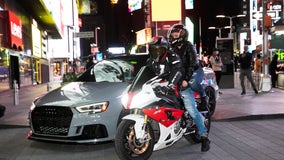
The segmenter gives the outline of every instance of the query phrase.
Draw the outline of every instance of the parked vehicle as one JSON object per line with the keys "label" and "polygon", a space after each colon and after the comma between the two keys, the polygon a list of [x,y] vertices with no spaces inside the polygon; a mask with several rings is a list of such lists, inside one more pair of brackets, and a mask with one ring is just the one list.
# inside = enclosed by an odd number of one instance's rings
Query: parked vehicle
{"label": "parked vehicle", "polygon": [[115,59],[111,60],[103,60],[85,72],[74,82],[67,83],[60,87],[35,100],[32,104],[29,114],[29,118],[30,130],[28,134],[28,139],[66,142],[89,143],[93,143],[113,140],[114,138],[117,126],[121,118],[125,115],[120,99],[122,93],[132,80],[134,78],[133,73],[133,66],[125,61]]}
{"label": "parked vehicle", "polygon": [[[200,142],[201,138],[197,133],[197,128],[193,120],[187,112],[185,112],[184,106],[179,93],[179,90],[176,88],[175,92],[166,94],[162,93],[160,88],[167,86],[168,82],[164,81],[163,75],[157,77],[149,67],[143,67],[142,68],[132,83],[125,92],[122,98],[122,103],[126,109],[130,110],[130,114],[126,115],[118,126],[115,138],[115,149],[119,158],[125,160],[141,160],[147,159],[151,156],[152,152],[161,149],[172,146],[175,142],[184,137],[189,141],[192,140],[196,142]],[[206,110],[200,111],[204,119],[205,125],[209,132],[211,121],[209,111],[209,107]]]}

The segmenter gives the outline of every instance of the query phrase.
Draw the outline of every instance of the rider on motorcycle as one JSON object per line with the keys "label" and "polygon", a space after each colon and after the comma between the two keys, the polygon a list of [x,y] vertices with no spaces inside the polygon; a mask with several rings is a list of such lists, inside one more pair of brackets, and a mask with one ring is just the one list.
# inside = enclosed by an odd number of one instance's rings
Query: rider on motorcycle
{"label": "rider on motorcycle", "polygon": [[181,57],[183,67],[185,72],[182,81],[182,86],[184,89],[181,93],[183,97],[184,104],[186,109],[195,122],[198,129],[198,133],[201,137],[202,140],[201,151],[204,152],[208,151],[210,148],[210,141],[208,138],[208,132],[201,115],[199,111],[197,110],[195,102],[194,93],[193,91],[197,91],[201,97],[201,106],[204,107],[207,105],[208,98],[201,84],[204,76],[204,70],[200,67],[198,58],[197,57],[197,52],[195,48],[192,43],[187,40],[188,36],[188,32],[184,25],[180,24],[174,24],[168,31],[167,36],[171,49]]}
{"label": "rider on motorcycle", "polygon": [[169,73],[169,75],[167,79],[169,82],[167,86],[168,87],[163,88],[163,92],[166,93],[174,89],[176,85],[180,84],[182,76],[182,65],[180,57],[175,53],[174,52],[169,50],[168,47],[168,43],[165,37],[161,36],[156,36],[152,38],[148,44],[149,44],[149,49],[148,49],[150,57],[147,61],[147,63],[154,71],[157,75],[160,75],[165,73]]}

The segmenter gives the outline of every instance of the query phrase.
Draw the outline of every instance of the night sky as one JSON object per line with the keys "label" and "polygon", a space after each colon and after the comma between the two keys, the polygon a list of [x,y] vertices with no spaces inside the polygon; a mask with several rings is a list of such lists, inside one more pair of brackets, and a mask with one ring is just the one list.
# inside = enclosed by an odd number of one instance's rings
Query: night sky
{"label": "night sky", "polygon": [[[105,0],[97,0],[103,16],[103,18],[106,24],[106,34],[107,38],[106,43],[109,45],[114,45],[118,44],[121,45],[125,45],[135,40],[135,32],[144,28],[144,21],[143,10],[134,11],[136,12],[131,17],[127,10],[127,0],[119,0],[115,6],[109,6]],[[229,16],[233,16],[241,13],[241,4],[242,0],[194,0],[195,10],[186,12],[198,25],[198,18],[201,17],[202,21],[202,40],[203,46],[205,50],[209,50],[213,48],[216,36],[218,36],[218,30],[209,30],[208,28],[209,26],[222,27],[229,25],[229,19],[222,19],[214,17],[219,14],[223,14]],[[225,37],[229,34],[229,29],[225,29],[227,30],[222,30],[222,36]],[[199,43],[199,32],[195,33],[195,41]],[[134,32],[131,32],[132,29]]]}
{"label": "night sky", "polygon": [[[223,15],[232,16],[236,15],[241,14],[241,0],[195,0],[196,4],[196,11],[194,11],[195,16],[199,16],[201,17],[202,25],[202,42],[204,49],[205,50],[209,50],[209,51],[214,47],[216,35],[217,37],[219,33],[218,30],[209,30],[208,28],[209,26],[220,27],[229,26],[230,22],[229,23],[229,19],[225,18],[225,19],[216,18],[216,15],[223,14]],[[229,32],[229,29],[223,29],[222,32],[222,37],[227,37]],[[234,19],[234,23],[240,22],[240,21]]]}

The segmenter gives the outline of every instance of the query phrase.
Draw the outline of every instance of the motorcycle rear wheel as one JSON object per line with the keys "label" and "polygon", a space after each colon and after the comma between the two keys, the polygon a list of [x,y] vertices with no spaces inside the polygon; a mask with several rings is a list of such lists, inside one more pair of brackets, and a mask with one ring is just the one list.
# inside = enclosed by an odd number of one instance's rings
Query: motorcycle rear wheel
{"label": "motorcycle rear wheel", "polygon": [[151,155],[153,151],[154,145],[154,133],[152,127],[149,125],[146,126],[146,135],[147,135],[146,139],[148,139],[148,140],[142,143],[141,143],[137,140],[135,135],[134,128],[135,121],[129,120],[122,120],[117,129],[116,135],[115,138],[115,150],[119,158],[125,160],[144,160],[148,159]]}
{"label": "motorcycle rear wheel", "polygon": [[208,108],[209,106],[209,115],[212,116],[214,114],[216,106],[216,99],[215,90],[211,87],[206,87],[205,90],[206,95],[209,97]]}

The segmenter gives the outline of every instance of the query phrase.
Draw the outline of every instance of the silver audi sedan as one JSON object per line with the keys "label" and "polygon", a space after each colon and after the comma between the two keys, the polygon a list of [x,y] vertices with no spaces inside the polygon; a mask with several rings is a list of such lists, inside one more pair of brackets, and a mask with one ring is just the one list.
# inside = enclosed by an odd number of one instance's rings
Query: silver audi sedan
{"label": "silver audi sedan", "polygon": [[129,84],[133,78],[133,66],[126,61],[112,59],[114,60],[104,60],[98,63],[86,71],[74,82],[68,83],[56,89],[37,99],[32,103],[29,115],[30,130],[27,137],[30,139],[63,142],[90,143],[94,143],[113,140],[116,130],[116,128],[120,120],[126,113],[121,104],[121,95],[123,91]]}

